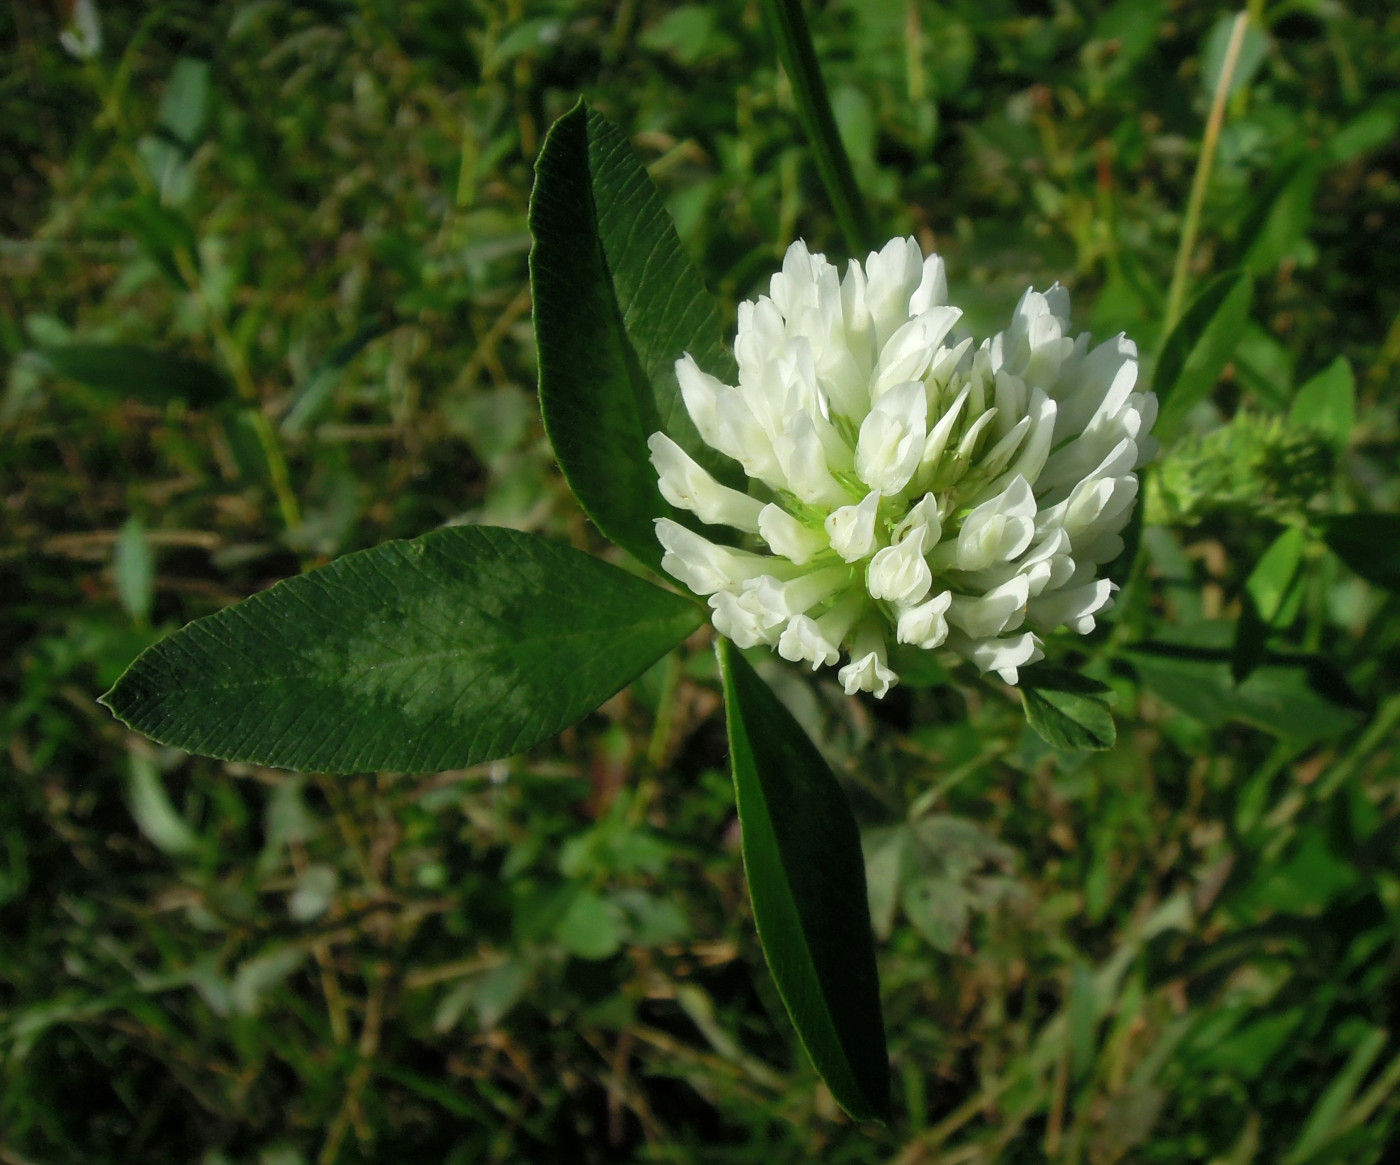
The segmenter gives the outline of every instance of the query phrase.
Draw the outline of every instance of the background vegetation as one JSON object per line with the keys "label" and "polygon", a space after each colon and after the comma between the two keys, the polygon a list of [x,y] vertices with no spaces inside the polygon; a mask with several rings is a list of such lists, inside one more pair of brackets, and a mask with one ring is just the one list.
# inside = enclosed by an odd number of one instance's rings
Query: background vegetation
{"label": "background vegetation", "polygon": [[[1138,576],[1088,650],[1117,697],[1119,747],[1105,754],[1057,754],[1038,741],[1001,685],[930,675],[875,704],[775,665],[765,670],[843,776],[864,825],[898,1117],[887,1128],[843,1119],[793,1043],[747,917],[712,656],[702,635],[552,745],[474,771],[330,778],[206,762],[131,738],[94,701],[139,650],[173,627],[335,555],[458,521],[513,525],[603,551],[555,471],[535,410],[525,219],[534,159],[547,126],[582,93],[630,133],[724,311],[762,286],[792,238],[844,253],[754,3],[579,0],[103,3],[104,48],[88,61],[64,52],[58,15],[21,2],[0,11],[0,344],[5,356],[0,567],[0,1161],[6,1162],[793,1162],[1360,1162],[1380,1159],[1400,1111],[1399,628],[1393,523],[1353,523],[1355,574],[1322,543],[1328,514],[1400,509],[1396,370],[1400,355],[1400,14],[1384,3],[1289,0],[1253,5],[1187,275],[1187,302],[1227,269],[1256,279],[1191,369],[1216,391],[1186,417],[1153,477]],[[834,107],[883,238],[906,230],[947,257],[953,293],[981,335],[996,328],[1027,283],[1071,286],[1078,326],[1132,334],[1154,364],[1188,196],[1231,22],[1213,5],[1177,1],[839,0],[810,15]]]}

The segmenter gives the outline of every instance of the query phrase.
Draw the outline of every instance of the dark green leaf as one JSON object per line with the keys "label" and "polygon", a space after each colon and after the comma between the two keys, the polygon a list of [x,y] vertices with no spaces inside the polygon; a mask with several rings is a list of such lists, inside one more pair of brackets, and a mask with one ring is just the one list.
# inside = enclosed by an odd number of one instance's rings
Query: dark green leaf
{"label": "dark green leaf", "polygon": [[559,732],[637,676],[702,622],[698,606],[565,545],[506,529],[457,527],[355,553],[188,626],[144,653],[103,699],[121,721],[161,742],[211,756],[295,769],[327,771],[433,771],[514,754]]}
{"label": "dark green leaf", "polygon": [[1238,685],[1230,674],[1235,625],[1216,620],[1179,631],[1174,641],[1143,643],[1125,653],[1146,686],[1185,713],[1212,727],[1237,719],[1283,738],[1303,742],[1333,737],[1355,726],[1360,712],[1358,699],[1335,668],[1317,656],[1269,655]]}
{"label": "dark green leaf", "polygon": [[1241,228],[1242,266],[1253,275],[1265,276],[1273,273],[1284,260],[1298,257],[1312,222],[1313,206],[1319,182],[1326,167],[1326,158],[1309,150],[1287,173],[1287,179],[1261,197]]}
{"label": "dark green leaf", "polygon": [[1231,678],[1237,686],[1245,682],[1259,664],[1266,658],[1270,627],[1261,614],[1252,596],[1246,591],[1241,600],[1241,613],[1236,625],[1230,660]]}
{"label": "dark green leaf", "polygon": [[[1236,13],[1227,12],[1218,17],[1204,43],[1201,64],[1201,92],[1206,99],[1212,98],[1219,84],[1236,20]],[[1228,94],[1232,95],[1247,86],[1267,57],[1269,45],[1268,37],[1251,21],[1245,29],[1229,81]]]}
{"label": "dark green leaf", "polygon": [[1385,146],[1393,140],[1400,125],[1400,110],[1396,106],[1394,92],[1387,94],[1379,101],[1355,116],[1328,138],[1326,145],[1327,152],[1334,163],[1344,163],[1361,154]]}
{"label": "dark green leaf", "polygon": [[130,199],[120,205],[100,214],[99,221],[106,228],[131,236],[174,284],[184,286],[184,279],[177,254],[191,257],[197,254],[197,239],[194,228],[186,217],[171,207],[162,205],[155,196],[142,195]]}
{"label": "dark green leaf", "polygon": [[211,87],[211,67],[210,62],[191,57],[181,57],[176,60],[161,100],[159,120],[161,129],[188,150],[197,143],[202,133],[207,117]]}
{"label": "dark green leaf", "polygon": [[235,396],[232,384],[218,369],[202,361],[183,357],[170,352],[133,345],[76,343],[37,349],[54,373],[104,393],[132,398],[160,406],[178,399],[193,407],[203,407],[219,403]]}
{"label": "dark green leaf", "polygon": [[1185,417],[1213,388],[1239,341],[1249,314],[1253,291],[1252,281],[1245,275],[1230,271],[1208,284],[1183,315],[1165,341],[1156,368],[1153,387],[1159,401],[1160,411],[1154,432],[1164,440],[1170,440]]}
{"label": "dark green leaf", "polygon": [[1269,625],[1273,626],[1285,609],[1285,603],[1302,563],[1307,540],[1302,529],[1290,527],[1280,534],[1261,557],[1246,581],[1246,589],[1254,604],[1260,617]]}
{"label": "dark green leaf", "polygon": [[1109,690],[1105,684],[1074,672],[1037,665],[1022,671],[1019,684],[1027,721],[1043,739],[1054,747],[1067,750],[1105,750],[1113,747],[1116,739],[1115,725],[1105,697]]}
{"label": "dark green leaf", "polygon": [[745,864],[758,932],[775,982],[807,1052],[839,1103],[856,1119],[886,1118],[889,1106],[889,1073],[860,837],[846,798],[823,758],[788,711],[731,645],[721,639],[718,646]]}
{"label": "dark green leaf", "polygon": [[1329,365],[1299,388],[1291,404],[1288,415],[1291,422],[1313,429],[1327,437],[1339,452],[1347,448],[1355,421],[1355,378],[1349,361],[1340,355]]}
{"label": "dark green leaf", "polygon": [[1331,516],[1325,523],[1324,538],[1329,548],[1355,573],[1375,585],[1400,593],[1400,514],[1347,514]]}
{"label": "dark green leaf", "polygon": [[735,484],[737,468],[703,444],[686,413],[674,372],[675,360],[688,351],[703,369],[733,384],[734,364],[720,345],[718,316],[700,278],[686,258],[656,190],[624,136],[602,116],[581,103],[553,125],[540,156],[530,212],[533,246],[530,263],[540,374],[540,399],[545,425],[566,478],[588,514],[607,536],[653,567],[661,559],[652,519],[672,512],[660,496],[645,442],[654,431],[665,431],[704,466]]}

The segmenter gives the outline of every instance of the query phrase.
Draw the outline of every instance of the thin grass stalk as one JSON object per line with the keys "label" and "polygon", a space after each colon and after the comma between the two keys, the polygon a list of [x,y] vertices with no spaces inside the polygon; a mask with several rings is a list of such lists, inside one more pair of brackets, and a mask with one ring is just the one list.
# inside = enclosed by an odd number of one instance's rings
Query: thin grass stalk
{"label": "thin grass stalk", "polygon": [[1187,207],[1169,291],[1162,337],[1167,336],[1182,314],[1190,257],[1194,249],[1199,232],[1201,216],[1222,128],[1228,94],[1249,20],[1248,12],[1240,12],[1235,19],[1210,109]]}

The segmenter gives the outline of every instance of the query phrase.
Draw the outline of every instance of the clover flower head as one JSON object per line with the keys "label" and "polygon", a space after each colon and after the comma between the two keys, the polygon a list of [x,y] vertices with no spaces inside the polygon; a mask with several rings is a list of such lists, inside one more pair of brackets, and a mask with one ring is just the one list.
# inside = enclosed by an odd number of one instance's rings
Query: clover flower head
{"label": "clover flower head", "polygon": [[715,628],[742,648],[766,643],[786,659],[820,668],[847,658],[838,675],[846,691],[884,695],[899,678],[889,665],[890,641],[931,649],[945,647],[1014,684],[1020,668],[1043,657],[1042,637],[1062,626],[1086,634],[1112,602],[1113,584],[1097,570],[1117,556],[1138,489],[1137,471],[1155,452],[1156,397],[1136,389],[1137,347],[1123,335],[1091,348],[1089,334],[1069,335],[1069,293],[1060,286],[1024,293],[1006,330],[977,345],[959,329],[960,310],[948,304],[944,264],[937,255],[924,258],[914,238],[897,238],[840,277],[835,267],[800,241],[791,246],[766,295],[738,307],[737,386],[723,384],[685,355],[675,366],[685,406],[704,442],[741,464],[751,483],[747,493],[722,485],[663,432],[651,435],[649,447],[663,497],[709,524],[732,526],[749,537],[750,550],[717,543],[666,517],[656,521],[665,570],[709,602]]}

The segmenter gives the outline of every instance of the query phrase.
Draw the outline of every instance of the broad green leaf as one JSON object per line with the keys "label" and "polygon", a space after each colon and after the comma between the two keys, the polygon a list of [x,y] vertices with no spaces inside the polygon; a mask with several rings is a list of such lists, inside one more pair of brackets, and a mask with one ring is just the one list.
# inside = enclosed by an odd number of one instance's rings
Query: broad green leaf
{"label": "broad green leaf", "polygon": [[1348,446],[1355,421],[1355,379],[1349,360],[1340,355],[1329,365],[1299,388],[1290,407],[1288,416],[1291,422],[1313,429],[1329,438],[1339,453]]}
{"label": "broad green leaf", "polygon": [[1057,748],[1068,750],[1105,750],[1113,747],[1116,739],[1115,725],[1105,697],[1109,690],[1106,685],[1078,673],[1038,665],[1022,671],[1019,685],[1027,722],[1046,742]]}
{"label": "broad green leaf", "polygon": [[859,831],[843,792],[820,753],[786,709],[734,648],[721,638],[716,645],[723,682],[744,860],[758,933],[775,982],[804,1047],[838,1102],[856,1119],[885,1119],[889,1106],[889,1072]]}
{"label": "broad green leaf", "polygon": [[1237,685],[1230,672],[1234,624],[1221,621],[1200,624],[1179,632],[1176,641],[1143,643],[1125,653],[1147,688],[1209,727],[1239,720],[1291,741],[1308,742],[1337,736],[1355,726],[1360,714],[1357,698],[1337,671],[1319,657],[1271,655]]}
{"label": "broad green leaf", "polygon": [[1262,277],[1273,273],[1285,259],[1301,257],[1307,249],[1306,237],[1312,221],[1313,207],[1319,181],[1326,168],[1326,158],[1309,150],[1286,170],[1277,183],[1261,194],[1240,229],[1241,265],[1252,274]]}
{"label": "broad green leaf", "polygon": [[[1236,19],[1235,13],[1223,13],[1216,21],[1206,39],[1202,52],[1200,77],[1202,95],[1208,99],[1213,97],[1219,83]],[[1229,82],[1228,94],[1233,95],[1248,85],[1267,57],[1269,45],[1268,37],[1251,21],[1246,27]]]}
{"label": "broad green leaf", "polygon": [[210,63],[205,60],[183,56],[176,59],[161,99],[159,117],[160,128],[188,151],[197,143],[201,136],[207,118],[211,88],[212,72]]}
{"label": "broad green leaf", "polygon": [[580,888],[554,930],[554,937],[570,953],[585,959],[607,959],[620,949],[623,929],[619,910],[601,895]]}
{"label": "broad green leaf", "polygon": [[184,357],[168,351],[124,344],[75,343],[41,348],[37,350],[54,374],[76,381],[102,393],[132,398],[156,405],[164,405],[179,399],[192,407],[205,407],[235,398],[233,385],[218,369],[202,361]]}
{"label": "broad green leaf", "polygon": [[222,758],[309,771],[434,771],[511,755],[552,736],[629,682],[701,624],[698,606],[565,545],[506,529],[458,526],[349,555],[187,626],[141,655],[102,700],[124,723],[163,743]]}
{"label": "broad green leaf", "polygon": [[1333,516],[1327,519],[1324,528],[1324,538],[1329,548],[1357,575],[1378,586],[1400,593],[1400,514],[1358,513]]}
{"label": "broad green leaf", "polygon": [[1095,17],[1091,35],[1093,40],[1113,42],[1116,48],[1109,67],[1122,71],[1149,51],[1156,42],[1166,15],[1166,0],[1117,0]]}
{"label": "broad green leaf", "polygon": [[1285,603],[1301,565],[1306,542],[1304,531],[1293,526],[1280,534],[1261,557],[1246,581],[1245,587],[1259,615],[1267,625],[1273,626],[1283,611]]}
{"label": "broad green leaf", "polygon": [[1391,142],[1400,128],[1400,109],[1396,108],[1393,92],[1354,117],[1328,138],[1326,148],[1331,160],[1339,165],[1361,154],[1381,147]]}
{"label": "broad green leaf", "polygon": [[734,363],[721,347],[718,316],[700,278],[686,258],[656,190],[621,131],[581,102],[552,127],[540,156],[530,210],[532,290],[540,372],[539,389],[544,423],[566,478],[587,513],[607,536],[649,565],[658,566],[661,554],[652,519],[673,513],[659,494],[646,443],[652,432],[665,431],[703,465],[736,484],[736,468],[704,445],[686,413],[674,372],[675,361],[688,351],[703,369],[733,384]]}
{"label": "broad green leaf", "polygon": [[1187,413],[1209,394],[1232,355],[1248,318],[1253,292],[1252,281],[1245,275],[1230,271],[1208,284],[1183,315],[1165,341],[1156,369],[1153,387],[1161,410],[1154,431],[1164,441],[1172,439]]}

